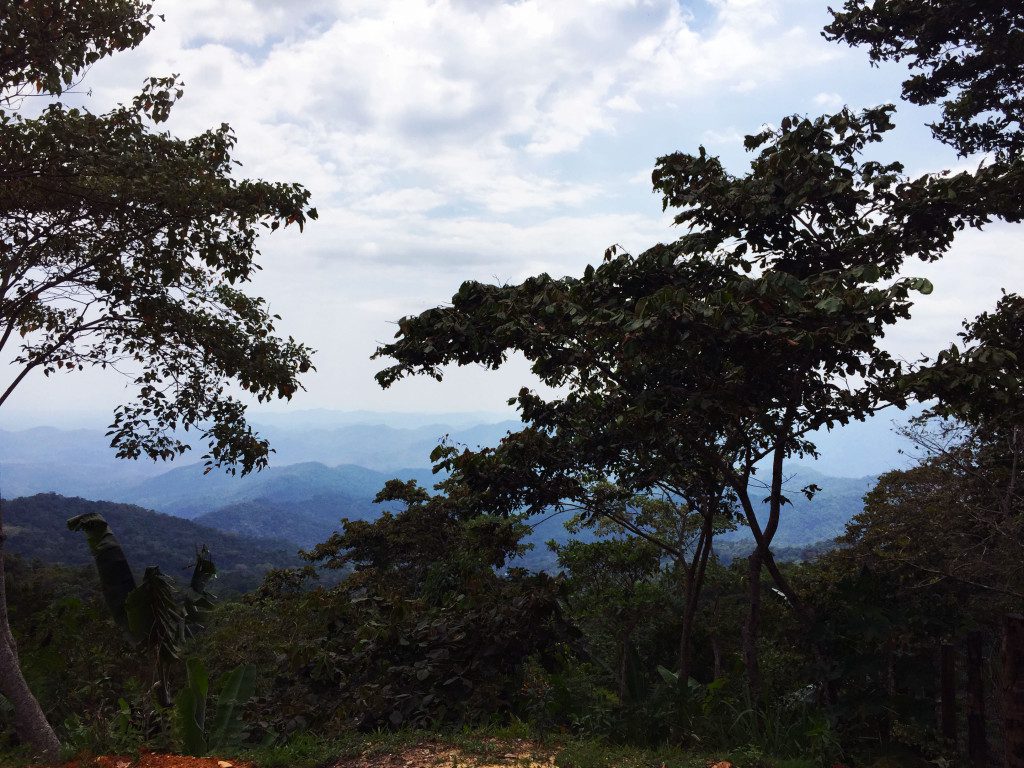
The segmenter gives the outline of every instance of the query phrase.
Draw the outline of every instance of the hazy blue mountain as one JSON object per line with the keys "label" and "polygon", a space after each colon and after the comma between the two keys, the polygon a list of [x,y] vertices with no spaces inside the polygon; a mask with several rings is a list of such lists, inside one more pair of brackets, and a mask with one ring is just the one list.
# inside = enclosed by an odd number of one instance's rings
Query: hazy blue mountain
{"label": "hazy blue mountain", "polygon": [[[273,445],[272,467],[313,461],[329,465],[352,464],[388,472],[405,467],[428,467],[430,453],[443,435],[471,447],[495,444],[506,432],[519,428],[520,422],[498,414],[349,412],[320,409],[285,412],[252,412],[252,420]],[[56,490],[88,494],[168,471],[169,466],[145,461],[131,462],[116,460],[102,429],[110,414],[50,414],[49,428],[14,431],[8,427],[46,420],[46,414],[23,414],[7,411],[0,423],[9,429],[0,432],[0,465],[0,483],[8,483],[20,493]],[[919,405],[904,412],[892,410],[832,431],[822,430],[812,436],[822,450],[820,460],[804,462],[829,476],[846,477],[873,475],[908,464],[907,456],[899,452],[910,447],[893,429],[921,411]],[[204,453],[201,445],[178,461],[193,463]],[[96,423],[95,428],[68,430],[64,424]]]}
{"label": "hazy blue mountain", "polygon": [[339,527],[339,516],[331,518],[310,512],[308,504],[275,503],[262,500],[254,500],[233,503],[194,518],[195,523],[224,531],[257,538],[277,538],[284,537],[303,548],[309,548],[325,540]]}
{"label": "hazy blue mountain", "polygon": [[[863,497],[875,484],[878,479],[874,476],[854,478],[828,476],[807,465],[795,465],[787,478],[783,493],[792,502],[783,508],[780,527],[773,543],[780,547],[801,547],[836,538],[842,533],[847,522],[863,509]],[[721,536],[724,541],[750,539],[752,534],[744,527]],[[809,501],[799,490],[811,484],[816,484],[822,489]],[[767,505],[762,503],[758,518],[763,519],[767,514]],[[765,489],[762,498],[769,494]]]}
{"label": "hazy blue mountain", "polygon": [[[215,471],[204,475],[202,465],[189,453],[171,465],[116,460],[102,431],[44,428],[0,433],[0,493],[7,497],[47,491],[130,503],[200,521],[218,530],[252,536],[279,538],[307,547],[328,537],[342,517],[367,520],[381,512],[371,501],[388,478],[415,479],[429,489],[437,479],[428,469],[430,452],[444,435],[470,447],[495,444],[507,432],[520,426],[516,421],[473,423],[476,414],[384,414],[363,412],[301,411],[288,414],[254,414],[254,419],[277,451],[268,470],[242,478]],[[786,507],[776,544],[781,547],[804,547],[839,536],[847,520],[861,509],[862,495],[872,486],[875,474],[907,461],[899,452],[902,439],[892,432],[892,419],[904,423],[910,414],[897,412],[815,436],[823,454],[821,461],[794,467],[786,488],[793,505]],[[561,519],[541,521],[530,540],[538,545],[527,561],[547,561],[542,544],[549,539],[565,540]],[[750,533],[742,528],[722,539],[743,547]],[[813,482],[823,489],[811,502],[798,489]]]}
{"label": "hazy blue mountain", "polygon": [[460,429],[485,424],[504,422],[514,418],[514,414],[482,412],[395,412],[359,410],[355,411],[344,411],[329,409],[302,409],[283,411],[253,409],[250,414],[253,425],[289,429],[332,429],[354,425],[381,425],[396,429],[412,430],[439,425],[451,429]]}
{"label": "hazy blue mountain", "polygon": [[444,437],[472,448],[494,445],[508,432],[521,426],[519,422],[505,421],[460,427],[442,424],[433,424],[409,428],[398,428],[380,424],[355,424],[333,427],[308,428],[273,426],[260,426],[259,430],[270,442],[275,452],[271,458],[271,467],[313,461],[332,466],[342,464],[354,464],[387,472],[406,467],[426,467],[430,465],[429,455]]}
{"label": "hazy blue mountain", "polygon": [[387,480],[397,477],[403,480],[415,479],[428,488],[436,481],[430,469],[423,468],[382,472],[355,465],[327,466],[316,461],[265,469],[244,477],[214,471],[204,475],[203,464],[194,464],[177,468],[133,486],[113,492],[112,498],[188,518],[192,518],[240,502],[260,501],[266,504],[292,506],[306,504],[313,515],[321,519],[329,517],[333,522],[342,517],[363,519],[378,513],[371,501]]}
{"label": "hazy blue mountain", "polygon": [[862,422],[854,422],[830,431],[822,428],[809,436],[817,444],[821,457],[816,460],[802,460],[804,464],[832,477],[848,477],[853,478],[880,474],[893,469],[906,468],[912,464],[913,447],[910,441],[899,433],[898,429],[907,426],[911,419],[921,414],[924,409],[920,404],[912,404],[905,410],[886,409]]}
{"label": "hazy blue mountain", "polygon": [[90,564],[92,559],[84,534],[67,530],[67,518],[92,511],[103,515],[114,531],[138,576],[147,566],[158,565],[166,573],[181,582],[188,581],[197,546],[208,545],[220,573],[216,584],[221,591],[250,589],[258,585],[268,568],[298,565],[297,546],[290,541],[247,537],[227,533],[177,517],[130,505],[65,497],[57,494],[39,494],[34,496],[4,501],[5,532],[9,538],[5,545],[9,551],[29,559],[72,565]]}
{"label": "hazy blue mountain", "polygon": [[84,496],[98,496],[111,487],[132,485],[166,471],[167,466],[148,461],[127,461],[118,459],[103,433],[95,430],[60,430],[50,426],[18,431],[0,431],[0,494],[9,498],[41,492],[54,492]]}
{"label": "hazy blue mountain", "polygon": [[[117,459],[107,437],[99,430],[60,430],[50,426],[18,431],[0,431],[0,493],[10,497],[50,491],[93,498],[113,498],[149,505],[152,498],[162,499],[174,493],[175,489],[161,490],[156,496],[138,495],[133,489],[142,483],[184,468],[186,473],[167,477],[165,483],[179,483],[193,476],[189,466],[193,466],[204,451],[201,445],[172,463],[157,463],[147,460],[129,461]],[[448,434],[453,441],[472,447],[496,444],[508,430],[517,427],[517,421],[476,425],[457,429],[439,425],[402,429],[379,425],[355,424],[337,428],[311,429],[267,427],[263,431],[276,451],[271,458],[271,469],[280,470],[292,465],[314,462],[328,466],[353,465],[378,471],[389,478],[409,467],[429,468],[429,455],[442,437]],[[230,502],[224,501],[195,510],[191,514],[205,512]],[[373,476],[368,482],[375,485],[381,477]],[[212,480],[201,485],[205,490],[213,486]],[[124,495],[129,487],[134,495]]]}

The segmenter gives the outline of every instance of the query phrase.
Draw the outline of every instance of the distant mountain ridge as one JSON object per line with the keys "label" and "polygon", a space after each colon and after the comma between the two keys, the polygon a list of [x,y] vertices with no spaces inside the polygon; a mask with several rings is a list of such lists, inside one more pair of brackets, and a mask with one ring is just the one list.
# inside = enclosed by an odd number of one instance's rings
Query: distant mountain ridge
{"label": "distant mountain ridge", "polygon": [[[442,436],[472,448],[496,444],[504,434],[521,426],[515,421],[450,426],[430,422],[429,414],[396,416],[391,425],[358,423],[359,415],[309,411],[292,424],[281,415],[260,427],[277,451],[268,469],[243,478],[216,472],[205,474],[199,462],[158,464],[117,460],[102,431],[39,428],[18,432],[0,432],[0,495],[9,498],[47,491],[130,504],[186,518],[214,529],[247,537],[287,541],[292,548],[307,547],[327,538],[339,525],[340,518],[372,519],[382,512],[371,500],[389,478],[414,479],[428,489],[439,479],[428,468],[430,452]],[[802,547],[833,539],[862,507],[862,497],[875,483],[875,476],[839,477],[821,473],[821,464],[792,466],[785,491],[792,503],[783,510],[783,521],[774,543],[780,547]],[[540,524],[531,539],[541,548],[546,539],[564,540],[567,536],[559,519]],[[722,542],[741,547],[751,535],[743,528],[722,537]],[[877,431],[878,424],[860,425],[855,443],[861,443]],[[799,490],[812,482],[823,488],[810,502]],[[841,465],[851,471],[860,464],[836,453]],[[834,433],[823,442],[838,440]]]}
{"label": "distant mountain ridge", "polygon": [[110,495],[114,500],[136,504],[191,519],[228,505],[255,501],[288,506],[307,504],[315,517],[323,517],[325,505],[334,505],[329,511],[334,521],[343,516],[359,519],[375,516],[380,511],[371,501],[387,480],[397,477],[404,480],[415,479],[429,489],[437,479],[428,468],[397,470],[389,473],[355,465],[342,465],[330,467],[318,462],[305,462],[271,468],[243,477],[217,472],[205,474],[203,464],[193,464],[176,468],[133,486],[114,491]]}
{"label": "distant mountain ridge", "polygon": [[[52,491],[70,495],[129,500],[119,495],[124,490],[194,463],[204,450],[201,444],[172,463],[155,463],[147,460],[129,461],[117,459],[104,432],[100,430],[60,430],[50,426],[17,431],[0,430],[0,495],[12,497]],[[445,435],[455,442],[472,448],[496,444],[508,431],[519,428],[519,422],[506,421],[458,428],[437,424],[405,429],[380,425],[352,424],[335,428],[284,428],[270,426],[261,430],[273,447],[269,468],[280,469],[290,465],[314,462],[329,466],[352,465],[393,476],[407,467],[428,468],[430,452]]]}

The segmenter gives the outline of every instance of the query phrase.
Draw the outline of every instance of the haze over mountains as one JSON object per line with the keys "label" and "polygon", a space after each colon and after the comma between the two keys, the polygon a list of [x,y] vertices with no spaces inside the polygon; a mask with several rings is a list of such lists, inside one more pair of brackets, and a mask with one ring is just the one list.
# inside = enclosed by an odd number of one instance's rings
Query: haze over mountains
{"label": "haze over mountains", "polygon": [[[387,479],[414,479],[428,489],[437,480],[429,468],[429,454],[443,436],[472,448],[495,443],[520,424],[513,420],[479,421],[487,414],[392,414],[301,411],[294,414],[261,414],[258,427],[276,450],[268,469],[244,478],[213,472],[203,475],[201,447],[170,464],[116,460],[102,429],[65,430],[43,425],[24,430],[0,430],[0,493],[5,499],[52,492],[66,496],[136,505],[245,538],[271,540],[280,551],[312,546],[337,529],[340,518],[371,519],[382,511],[372,500]],[[792,501],[775,542],[781,547],[801,547],[837,536],[849,518],[860,510],[862,498],[880,472],[907,462],[888,419],[880,418],[820,436],[822,458],[794,466],[787,493]],[[566,538],[561,518],[541,521],[531,538],[538,546],[531,563],[544,565],[543,541]],[[811,502],[798,489],[813,482],[823,489]],[[750,535],[742,529],[723,537],[738,544]]]}

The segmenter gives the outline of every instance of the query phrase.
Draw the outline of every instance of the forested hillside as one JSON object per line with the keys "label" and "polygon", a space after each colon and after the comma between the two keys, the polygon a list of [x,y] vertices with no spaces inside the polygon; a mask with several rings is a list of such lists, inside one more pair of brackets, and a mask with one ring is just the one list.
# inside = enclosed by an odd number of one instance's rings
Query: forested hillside
{"label": "forested hillside", "polygon": [[298,565],[297,544],[283,536],[257,538],[228,533],[183,519],[131,505],[71,498],[50,493],[2,501],[7,550],[28,560],[67,565],[86,565],[92,563],[93,557],[82,534],[68,530],[67,521],[74,516],[90,513],[102,515],[115,530],[134,567],[141,573],[144,568],[155,564],[179,582],[187,583],[198,547],[207,546],[219,571],[215,591],[235,593],[258,587],[268,569]]}

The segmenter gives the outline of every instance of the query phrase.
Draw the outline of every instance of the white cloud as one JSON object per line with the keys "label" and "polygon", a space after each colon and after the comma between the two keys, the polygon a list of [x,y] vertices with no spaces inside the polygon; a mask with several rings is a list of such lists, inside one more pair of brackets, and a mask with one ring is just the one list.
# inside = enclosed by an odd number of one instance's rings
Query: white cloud
{"label": "white cloud", "polygon": [[748,90],[829,55],[828,49],[814,33],[779,23],[783,0],[715,0],[716,21],[707,33],[698,33],[675,0],[581,2],[577,0],[473,3],[450,0],[383,0],[371,3],[255,0],[195,1],[160,7],[168,19],[138,51],[97,67],[93,81],[97,103],[127,98],[138,83],[138,73],[180,71],[189,89],[173,120],[174,129],[189,133],[228,118],[240,135],[239,151],[248,172],[279,179],[301,178],[325,205],[366,207],[367,200],[378,200],[385,211],[395,187],[430,188],[450,202],[469,204],[496,216],[546,206],[580,205],[601,193],[599,187],[555,178],[536,167],[546,159],[575,152],[596,136],[614,136],[626,115],[633,121],[665,104],[700,99],[719,87]]}
{"label": "white cloud", "polygon": [[[369,376],[378,365],[366,361],[375,344],[394,333],[387,320],[446,301],[462,279],[518,280],[536,272],[577,273],[614,242],[634,251],[675,236],[650,189],[650,165],[658,155],[703,143],[732,160],[742,157],[741,136],[795,109],[885,101],[862,91],[869,69],[864,56],[827,43],[817,33],[827,14],[820,0],[694,0],[692,14],[675,0],[156,0],[167,20],[136,50],[97,64],[86,82],[89,108],[104,109],[136,92],[144,76],[180,72],[188,87],[171,120],[171,130],[187,135],[227,121],[236,129],[243,174],[306,184],[321,215],[301,236],[292,227],[263,241],[265,270],[254,285],[284,317],[282,328],[322,350],[305,406],[420,408],[423,391],[412,385],[381,395]],[[993,277],[977,274],[957,287],[958,305],[929,304],[899,347],[930,349],[950,331],[947,315],[961,316],[991,303]],[[494,408],[517,386],[502,384],[488,390],[475,375],[429,391],[436,408]],[[935,295],[961,271],[990,261],[951,259]],[[503,380],[520,383],[522,365]]]}
{"label": "white cloud", "polygon": [[719,130],[711,129],[704,131],[702,135],[702,141],[710,146],[731,144],[742,145],[744,140],[745,134],[730,126],[729,128]]}
{"label": "white cloud", "polygon": [[814,104],[827,110],[836,111],[842,108],[845,102],[839,94],[832,92],[820,92],[814,98]]}

